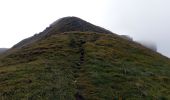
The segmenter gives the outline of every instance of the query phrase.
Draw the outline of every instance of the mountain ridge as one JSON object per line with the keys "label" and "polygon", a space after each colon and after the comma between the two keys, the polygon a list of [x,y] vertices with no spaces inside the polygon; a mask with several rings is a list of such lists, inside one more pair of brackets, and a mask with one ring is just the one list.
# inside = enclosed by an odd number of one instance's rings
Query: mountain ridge
{"label": "mountain ridge", "polygon": [[6,100],[16,100],[20,99],[35,100],[95,100],[120,100],[124,99],[129,100],[166,100],[170,99],[170,93],[169,95],[170,87],[170,59],[139,44],[127,39],[125,39],[118,35],[106,33],[107,34],[102,34],[98,32],[80,31],[66,31],[68,32],[54,33],[52,32],[53,35],[48,36],[35,41],[33,41],[29,44],[23,44],[24,46],[9,49],[7,53],[0,57],[0,97]]}
{"label": "mountain ridge", "polygon": [[41,39],[43,39],[47,37],[58,33],[67,32],[73,31],[88,32],[93,32],[102,33],[109,34],[113,34],[112,32],[103,28],[92,24],[77,17],[65,17],[61,18],[54,22],[42,32],[38,33],[40,34],[35,34],[35,35],[25,39],[20,42],[12,47],[13,48],[20,48],[25,45],[27,45],[33,42],[35,42]]}

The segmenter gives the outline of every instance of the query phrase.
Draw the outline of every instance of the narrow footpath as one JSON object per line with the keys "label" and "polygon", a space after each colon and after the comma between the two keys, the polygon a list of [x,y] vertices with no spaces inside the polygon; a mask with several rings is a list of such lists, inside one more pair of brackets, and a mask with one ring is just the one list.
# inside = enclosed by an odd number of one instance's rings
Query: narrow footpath
{"label": "narrow footpath", "polygon": [[78,82],[77,82],[79,77],[80,77],[79,73],[82,68],[82,66],[84,62],[85,57],[84,54],[85,53],[84,50],[85,52],[83,45],[83,44],[87,43],[82,39],[81,39],[77,42],[79,42],[78,45],[80,57],[78,62],[76,62],[74,76],[75,77],[76,91],[77,91],[75,95],[76,100],[85,100],[84,97],[83,98],[81,91],[82,93],[81,88],[80,90],[78,86]]}

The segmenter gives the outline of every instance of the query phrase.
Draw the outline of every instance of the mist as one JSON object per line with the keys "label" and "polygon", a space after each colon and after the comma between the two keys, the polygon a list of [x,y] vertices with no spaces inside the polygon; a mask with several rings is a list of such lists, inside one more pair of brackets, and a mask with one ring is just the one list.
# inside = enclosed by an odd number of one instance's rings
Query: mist
{"label": "mist", "polygon": [[110,3],[110,4],[108,12],[109,17],[108,18],[107,23],[110,23],[106,26],[111,30],[119,34],[125,34],[129,35],[135,39],[133,40],[140,41],[149,41],[155,43],[157,46],[158,52],[159,52],[169,57],[170,57],[170,44],[169,46],[170,39],[169,41],[170,35],[170,27],[169,29],[170,23],[170,10],[169,4],[170,6],[170,1],[166,0],[125,0],[127,1],[119,0],[115,0],[111,2]]}

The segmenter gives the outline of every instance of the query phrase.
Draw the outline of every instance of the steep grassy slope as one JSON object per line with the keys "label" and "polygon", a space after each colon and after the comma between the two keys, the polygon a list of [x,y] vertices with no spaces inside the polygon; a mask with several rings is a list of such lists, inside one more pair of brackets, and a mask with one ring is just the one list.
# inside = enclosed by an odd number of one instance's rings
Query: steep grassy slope
{"label": "steep grassy slope", "polygon": [[170,99],[170,61],[168,58],[161,56],[161,55],[132,42],[127,40],[125,40],[116,35],[108,34],[101,34],[86,32],[69,32],[65,33],[62,33],[51,36],[43,40],[31,44],[24,47],[20,49],[13,49],[8,53],[1,56],[0,63],[0,99],[5,100],[74,100],[116,100],[120,99],[133,100],[166,100]]}

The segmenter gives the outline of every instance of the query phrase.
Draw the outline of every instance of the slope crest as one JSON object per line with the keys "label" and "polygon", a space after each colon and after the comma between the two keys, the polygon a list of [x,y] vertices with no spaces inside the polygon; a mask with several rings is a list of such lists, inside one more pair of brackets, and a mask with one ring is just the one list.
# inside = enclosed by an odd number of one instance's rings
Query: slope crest
{"label": "slope crest", "polygon": [[113,34],[112,32],[103,28],[92,24],[77,17],[63,17],[65,18],[58,19],[58,20],[54,22],[42,32],[41,32],[38,34],[36,34],[33,36],[23,40],[14,46],[12,47],[15,48],[20,48],[29,44],[37,41],[38,40],[43,39],[56,34],[60,33],[73,31],[86,32],[94,32],[98,33]]}

